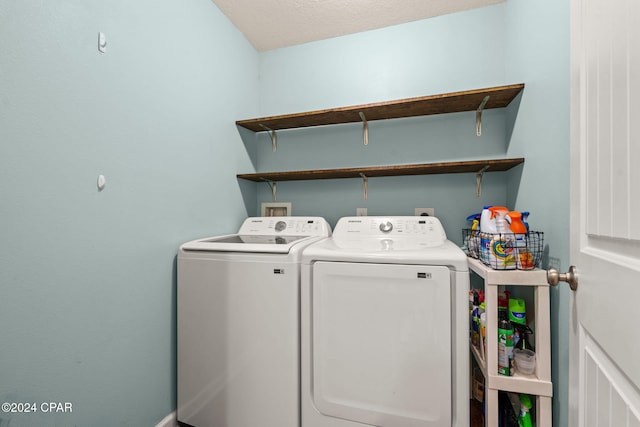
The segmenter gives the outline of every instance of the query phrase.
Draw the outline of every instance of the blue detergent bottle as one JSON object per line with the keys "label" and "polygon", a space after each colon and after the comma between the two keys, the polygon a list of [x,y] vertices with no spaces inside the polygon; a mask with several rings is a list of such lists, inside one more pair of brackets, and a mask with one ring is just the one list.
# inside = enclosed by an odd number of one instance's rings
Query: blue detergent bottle
{"label": "blue detergent bottle", "polygon": [[525,226],[528,233],[529,229],[528,217],[530,214],[530,212],[526,211],[522,211],[524,212],[521,212],[521,219]]}

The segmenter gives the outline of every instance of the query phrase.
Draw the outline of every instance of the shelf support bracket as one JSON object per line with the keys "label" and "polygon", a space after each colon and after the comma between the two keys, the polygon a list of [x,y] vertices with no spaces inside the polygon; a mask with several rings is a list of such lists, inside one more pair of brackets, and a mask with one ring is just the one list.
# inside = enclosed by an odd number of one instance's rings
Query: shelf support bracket
{"label": "shelf support bracket", "polygon": [[364,145],[368,145],[368,133],[369,135],[368,128],[368,123],[366,118],[363,112],[359,112],[359,115],[363,123],[363,139]]}
{"label": "shelf support bracket", "polygon": [[269,132],[270,132],[272,146],[273,152],[276,152],[277,148],[277,135],[276,131],[260,123],[260,127],[264,129]]}
{"label": "shelf support bracket", "polygon": [[364,173],[360,173],[360,175],[363,179],[363,197],[365,201],[368,200],[368,178]]}
{"label": "shelf support bracket", "polygon": [[273,181],[267,180],[263,178],[263,181],[267,183],[271,189],[272,193],[272,201],[275,202],[277,201],[277,182]]}
{"label": "shelf support bracket", "polygon": [[480,104],[476,112],[476,134],[479,138],[480,137],[482,132],[482,112],[487,102],[489,101],[490,97],[489,95],[486,95]]}
{"label": "shelf support bracket", "polygon": [[486,165],[476,173],[476,197],[480,198],[481,194],[482,182],[483,174],[488,170],[490,166]]}

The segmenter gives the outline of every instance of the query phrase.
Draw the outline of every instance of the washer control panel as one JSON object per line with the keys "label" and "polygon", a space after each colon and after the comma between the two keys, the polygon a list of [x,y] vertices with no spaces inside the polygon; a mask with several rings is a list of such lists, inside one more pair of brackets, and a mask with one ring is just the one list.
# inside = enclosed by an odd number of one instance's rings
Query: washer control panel
{"label": "washer control panel", "polygon": [[355,216],[357,217],[344,217],[339,220],[332,235],[336,238],[367,237],[411,237],[417,239],[443,242],[447,239],[446,234],[442,225],[438,218],[434,217],[415,216],[385,217]]}
{"label": "washer control panel", "polygon": [[246,219],[239,230],[238,234],[243,235],[277,235],[300,236],[331,236],[331,229],[327,222],[321,217],[251,217]]}

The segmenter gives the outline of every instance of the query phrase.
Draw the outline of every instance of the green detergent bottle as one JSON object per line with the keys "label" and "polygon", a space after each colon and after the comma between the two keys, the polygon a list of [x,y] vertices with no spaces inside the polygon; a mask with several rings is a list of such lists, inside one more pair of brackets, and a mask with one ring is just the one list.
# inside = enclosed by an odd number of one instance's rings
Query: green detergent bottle
{"label": "green detergent bottle", "polygon": [[526,325],[526,315],[525,302],[523,299],[509,298],[509,319],[512,323],[517,324]]}
{"label": "green detergent bottle", "polygon": [[519,427],[533,427],[531,417],[529,412],[532,407],[532,404],[530,396],[525,394],[519,394],[519,396],[521,407],[519,415],[518,420]]}

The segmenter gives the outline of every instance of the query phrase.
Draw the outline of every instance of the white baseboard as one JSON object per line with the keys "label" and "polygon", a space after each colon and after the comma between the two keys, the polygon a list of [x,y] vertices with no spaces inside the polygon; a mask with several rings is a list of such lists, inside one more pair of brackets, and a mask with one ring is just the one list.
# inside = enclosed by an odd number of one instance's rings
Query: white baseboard
{"label": "white baseboard", "polygon": [[177,415],[175,411],[168,415],[155,426],[156,427],[176,427],[178,426],[177,419]]}

